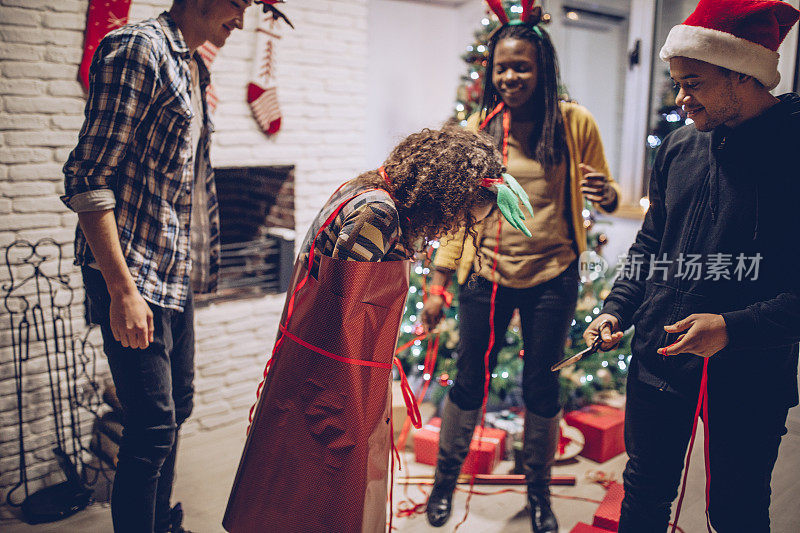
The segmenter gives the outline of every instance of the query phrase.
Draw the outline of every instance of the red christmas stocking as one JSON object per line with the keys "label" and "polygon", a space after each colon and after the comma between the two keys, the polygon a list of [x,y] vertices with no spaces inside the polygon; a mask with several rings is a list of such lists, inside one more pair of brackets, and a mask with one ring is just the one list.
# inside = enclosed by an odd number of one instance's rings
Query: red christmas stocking
{"label": "red christmas stocking", "polygon": [[84,52],[79,72],[79,76],[84,88],[88,90],[89,78],[89,71],[94,53],[101,40],[111,31],[127,24],[130,8],[131,0],[90,0],[87,16],[85,35]]}
{"label": "red christmas stocking", "polygon": [[[204,62],[206,67],[210,69],[213,62],[219,52],[219,48],[214,45],[211,42],[207,41],[197,49]],[[209,110],[213,115],[217,107],[219,100],[212,82],[207,86],[205,94],[206,98],[206,102]]]}
{"label": "red christmas stocking", "polygon": [[258,30],[258,41],[257,48],[263,55],[257,59],[254,80],[247,85],[247,100],[254,117],[265,134],[272,135],[280,130],[282,116],[277,97],[277,88],[274,82],[274,53],[275,43],[280,37],[276,30],[277,22],[270,14],[266,14]]}

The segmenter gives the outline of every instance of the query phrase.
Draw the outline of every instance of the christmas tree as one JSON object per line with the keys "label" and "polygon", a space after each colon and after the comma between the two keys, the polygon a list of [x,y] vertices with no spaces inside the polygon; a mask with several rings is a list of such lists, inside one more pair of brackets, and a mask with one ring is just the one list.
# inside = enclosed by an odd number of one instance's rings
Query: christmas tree
{"label": "christmas tree", "polygon": [[[438,404],[452,383],[456,373],[455,358],[459,342],[458,319],[458,286],[454,279],[451,287],[454,294],[452,305],[445,310],[445,317],[437,328],[438,334],[425,337],[419,316],[424,304],[427,279],[432,269],[432,260],[439,243],[433,243],[426,253],[420,255],[411,273],[411,284],[400,333],[399,347],[405,347],[399,355],[409,379],[416,384],[415,390],[427,390],[426,398]],[[600,392],[623,390],[627,366],[630,360],[630,337],[628,334],[614,351],[598,353],[561,372],[562,400],[567,410],[592,402]],[[496,340],[500,347],[497,365],[493,372],[487,407],[493,409],[523,406],[521,380],[524,353],[518,314],[515,313],[506,335]],[[487,11],[473,42],[462,57],[468,68],[458,89],[454,116],[464,126],[468,117],[479,110],[487,57],[489,35],[500,25],[496,18]],[[585,328],[601,310],[603,299],[610,289],[613,273],[590,272],[580,287],[575,316],[570,328],[564,355],[575,354],[586,347],[582,334]],[[584,224],[587,229],[589,249],[599,255],[607,240],[606,234],[595,230],[593,207],[587,202],[583,212]],[[509,14],[520,14],[522,9],[518,2],[506,0],[504,6]],[[550,14],[544,14],[542,22],[550,21]]]}

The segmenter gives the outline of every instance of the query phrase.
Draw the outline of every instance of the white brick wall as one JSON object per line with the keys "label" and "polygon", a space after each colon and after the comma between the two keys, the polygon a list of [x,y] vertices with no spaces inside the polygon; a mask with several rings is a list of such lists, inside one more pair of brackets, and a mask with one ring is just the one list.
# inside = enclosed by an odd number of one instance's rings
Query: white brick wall
{"label": "white brick wall", "polygon": [[[284,9],[298,30],[282,27],[283,37],[277,45],[277,81],[283,117],[282,130],[271,139],[263,135],[252,118],[244,94],[253,69],[256,40],[255,30],[260,12],[253,8],[247,13],[246,30],[234,33],[211,67],[220,100],[215,119],[217,129],[211,154],[215,166],[295,165],[297,233],[301,239],[317,211],[334,187],[364,170],[367,78],[367,0],[315,0],[289,3]],[[63,191],[61,167],[75,142],[82,120],[84,97],[77,79],[88,0],[0,0],[0,247],[20,238],[35,240],[48,236],[65,245],[69,258],[76,217],[61,205],[56,196]],[[283,295],[209,305],[196,311],[196,408],[184,431],[199,431],[238,421],[247,416],[267,356],[272,346],[283,301]],[[14,387],[6,315],[0,316],[0,499],[18,479]],[[59,479],[46,445],[52,436],[47,418],[30,423],[32,454],[28,462],[32,489]],[[48,413],[44,359],[39,356],[29,380],[32,391],[37,387],[33,408]],[[133,0],[131,21],[150,17],[169,7],[170,0]],[[74,269],[70,279],[82,300],[80,277]],[[0,519],[9,517],[10,509],[0,506]],[[9,275],[0,268],[0,284],[6,282]]]}
{"label": "white brick wall", "polygon": [[[37,240],[46,236],[65,244],[71,242],[76,218],[62,207],[57,196],[63,189],[61,172],[62,152],[75,143],[83,108],[82,92],[76,80],[83,30],[58,19],[58,15],[77,17],[86,10],[86,2],[22,0],[1,0],[0,5],[0,246],[4,247],[16,239]],[[45,362],[41,345],[34,343],[31,359],[25,363],[27,374],[23,386],[28,393],[25,417],[28,422],[25,427],[28,468],[31,491],[59,479],[51,450],[53,442],[52,420],[42,415],[51,412]],[[0,496],[4,501],[6,491],[19,480],[18,462],[16,402],[8,318],[0,315]],[[70,285],[76,289],[77,302],[82,300],[80,279],[71,267]],[[4,267],[0,269],[0,286],[8,284],[9,274]],[[10,510],[4,504],[0,509],[0,517],[8,517]],[[71,263],[72,247],[66,246],[67,263]],[[81,317],[82,309],[73,309],[74,316]]]}

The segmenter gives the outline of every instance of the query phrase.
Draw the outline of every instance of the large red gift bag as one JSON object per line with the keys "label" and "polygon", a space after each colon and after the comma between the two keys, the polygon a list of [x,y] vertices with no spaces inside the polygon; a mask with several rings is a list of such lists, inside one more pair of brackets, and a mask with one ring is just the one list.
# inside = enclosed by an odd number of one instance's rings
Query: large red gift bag
{"label": "large red gift bag", "polygon": [[389,457],[390,453],[391,366],[409,283],[409,261],[365,262],[344,261],[320,255],[318,275],[308,275],[309,264],[302,258],[297,260],[280,327],[280,333],[253,417],[222,525],[228,531],[238,533],[266,532],[295,533],[325,532],[352,533],[385,531]]}

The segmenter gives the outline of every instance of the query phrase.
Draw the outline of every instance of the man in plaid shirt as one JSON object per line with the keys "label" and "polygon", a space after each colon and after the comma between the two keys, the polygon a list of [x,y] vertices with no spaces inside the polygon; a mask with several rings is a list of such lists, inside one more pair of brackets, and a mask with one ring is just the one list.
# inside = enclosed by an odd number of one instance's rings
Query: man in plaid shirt
{"label": "man in plaid shirt", "polygon": [[90,87],[80,139],[65,165],[65,194],[61,199],[80,216],[75,241],[77,263],[81,265],[93,321],[101,325],[105,351],[124,413],[124,427],[112,497],[112,514],[115,532],[183,531],[176,510],[170,510],[178,431],[193,405],[194,345],[192,290],[209,291],[214,289],[219,253],[219,226],[215,186],[208,156],[211,126],[204,93],[210,76],[195,49],[207,41],[219,48],[234,29],[241,29],[244,12],[254,0],[174,0],[172,7],[157,18],[126,26],[107,35],[95,52],[90,73]]}

